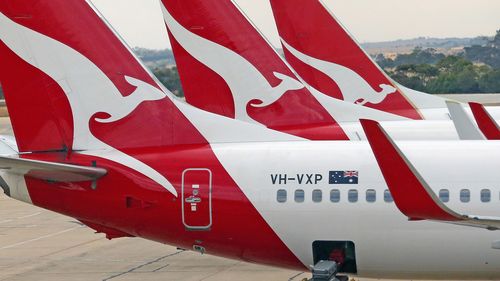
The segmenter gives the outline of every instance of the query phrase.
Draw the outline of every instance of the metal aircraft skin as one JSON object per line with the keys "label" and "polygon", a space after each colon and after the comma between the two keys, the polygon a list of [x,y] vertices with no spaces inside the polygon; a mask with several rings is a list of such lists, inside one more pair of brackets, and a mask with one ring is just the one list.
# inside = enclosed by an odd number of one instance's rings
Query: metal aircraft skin
{"label": "metal aircraft skin", "polygon": [[[406,117],[413,119],[439,120],[448,119],[445,99],[407,88],[395,82],[379,67],[329,9],[326,3],[330,0],[270,0],[270,2],[286,59],[311,91],[318,91],[327,96]],[[500,111],[492,106],[491,110],[496,119],[500,119]]]}
{"label": "metal aircraft skin", "polygon": [[[223,257],[303,271],[320,259],[327,258],[330,250],[345,250],[343,273],[365,277],[426,279],[447,278],[474,279],[500,279],[500,256],[498,231],[491,231],[498,225],[500,184],[500,143],[493,141],[417,141],[391,142],[387,132],[382,139],[380,128],[364,122],[369,141],[352,142],[345,138],[336,138],[333,129],[328,131],[329,140],[311,141],[319,130],[315,124],[302,123],[293,133],[200,110],[177,99],[154,78],[119,38],[89,2],[73,0],[0,0],[0,52],[2,59],[0,76],[16,140],[0,139],[2,189],[10,197],[75,218],[111,239],[134,236]],[[418,215],[419,221],[408,221],[408,214],[425,214],[405,207],[404,201],[391,202],[388,190],[399,192],[390,171],[405,171],[413,181],[412,190],[431,198],[443,188],[449,191],[449,200],[445,206],[458,214],[474,214],[474,224],[464,218]],[[388,151],[406,161],[386,161],[383,151]],[[469,190],[469,202],[460,201],[461,190]],[[301,86],[288,79],[287,89]],[[249,100],[247,107],[267,103]],[[280,116],[279,107],[271,113]],[[334,121],[320,125],[336,126]],[[274,76],[283,78],[289,72]]]}
{"label": "metal aircraft skin", "polygon": [[[305,78],[299,77],[279,55],[232,1],[200,0],[185,1],[165,0],[161,5],[169,37],[187,102],[195,107],[224,116],[265,126],[272,129],[312,140],[367,140],[358,119],[370,119],[383,121],[383,125],[395,139],[402,140],[460,139],[465,140],[487,139],[477,126],[468,106],[422,93],[413,95],[419,106],[413,106],[414,102],[402,102],[408,99],[368,58],[364,61],[377,81],[386,89],[392,89],[394,93],[385,95],[375,92],[365,80],[353,70],[349,70],[349,75],[342,72],[347,68],[330,69],[336,77],[328,77],[310,67],[305,68],[305,73],[313,73],[324,79],[318,82],[322,87],[311,87]],[[327,84],[331,86],[340,81],[344,86],[342,91],[360,94],[366,93],[365,97],[358,96],[354,99],[367,101],[360,104],[328,95]],[[307,1],[296,8],[318,5],[315,1]],[[494,116],[500,111],[489,109]],[[361,59],[366,55],[359,49]],[[419,119],[408,123],[411,118]]]}

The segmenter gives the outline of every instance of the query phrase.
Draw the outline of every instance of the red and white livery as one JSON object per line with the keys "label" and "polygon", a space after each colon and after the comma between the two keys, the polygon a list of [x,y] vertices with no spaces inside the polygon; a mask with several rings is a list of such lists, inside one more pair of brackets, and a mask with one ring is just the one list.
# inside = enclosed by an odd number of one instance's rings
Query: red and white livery
{"label": "red and white livery", "polygon": [[[2,139],[0,163],[4,192],[13,198],[73,217],[111,238],[135,236],[210,254],[252,262],[302,270],[322,259],[331,259],[340,263],[340,272],[366,277],[426,279],[431,278],[496,279],[500,277],[499,233],[481,228],[427,221],[409,221],[394,203],[381,200],[388,187],[368,142],[334,141],[313,142],[260,125],[232,119],[198,109],[177,100],[155,80],[86,0],[1,0],[0,5],[0,52],[4,63],[0,74],[17,144]],[[494,218],[498,216],[500,142],[421,141],[417,142],[402,142],[397,145],[434,190],[448,189],[450,197],[446,205],[458,213],[470,213]],[[330,179],[338,171],[359,172],[357,181],[335,185]],[[458,195],[462,189],[470,190],[470,201],[461,203]],[[479,190],[490,191],[489,201],[481,200],[487,198]]]}

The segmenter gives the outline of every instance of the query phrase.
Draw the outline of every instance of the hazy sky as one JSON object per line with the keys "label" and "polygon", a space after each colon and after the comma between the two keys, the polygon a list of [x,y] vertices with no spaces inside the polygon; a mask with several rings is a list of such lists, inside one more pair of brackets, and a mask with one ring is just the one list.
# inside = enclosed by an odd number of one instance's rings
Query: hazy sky
{"label": "hazy sky", "polygon": [[[493,35],[496,30],[500,28],[500,1],[495,0],[350,0],[326,0],[327,4],[350,32],[361,42],[385,41],[399,39],[405,39],[423,36],[430,37],[472,37],[480,35]],[[122,36],[133,47],[137,46],[158,49],[170,47],[166,35],[158,0],[91,0]],[[235,0],[274,45],[278,45],[279,41],[268,0]]]}

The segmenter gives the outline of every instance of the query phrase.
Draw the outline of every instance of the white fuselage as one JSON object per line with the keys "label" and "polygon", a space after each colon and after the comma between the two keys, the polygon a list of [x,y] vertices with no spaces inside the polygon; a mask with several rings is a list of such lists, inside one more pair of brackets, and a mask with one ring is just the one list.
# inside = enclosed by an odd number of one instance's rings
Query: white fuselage
{"label": "white fuselage", "polygon": [[[466,278],[485,279],[500,278],[500,250],[492,248],[492,244],[500,239],[500,232],[430,221],[409,221],[396,207],[394,203],[385,202],[383,194],[387,187],[369,146],[366,142],[291,142],[287,143],[216,144],[211,145],[221,162],[270,226],[299,259],[307,266],[313,263],[311,244],[317,240],[343,240],[355,242],[358,276],[370,277],[399,278],[410,275],[416,278]],[[475,141],[459,142],[437,141],[433,142],[399,142],[400,147],[437,194],[442,189],[448,189],[450,194],[449,207],[459,212],[476,215],[500,216],[500,172],[500,142],[479,142]],[[329,171],[359,171],[359,184],[329,184],[328,177]],[[314,174],[313,179],[322,178],[319,182],[298,183],[298,175]],[[300,189],[305,191],[305,200],[301,203],[294,202],[294,192]],[[491,191],[491,202],[481,202],[480,193],[483,188]],[[376,190],[376,201],[368,204],[365,195],[368,189]],[[340,190],[341,198],[339,203],[330,202],[330,191]],[[460,192],[463,188],[470,191],[470,202],[460,202]],[[313,202],[311,193],[316,189],[323,191],[321,202]],[[358,202],[348,202],[348,193],[350,189],[358,191]],[[278,203],[277,190],[287,190],[286,202]],[[275,180],[277,174],[296,179],[279,182]]]}
{"label": "white fuselage", "polygon": [[[386,131],[390,134],[393,139],[398,140],[460,140],[455,124],[452,121],[447,108],[436,108],[434,109],[425,109],[421,111],[424,116],[431,116],[432,119],[424,120],[402,120],[380,121],[381,124]],[[350,140],[354,141],[361,140],[366,140],[365,134],[359,122],[340,122],[341,127],[346,133]],[[500,107],[488,107],[487,109],[489,113],[500,125]],[[471,121],[476,125],[473,114],[469,108],[464,108]],[[480,135],[482,134],[478,127],[477,129]]]}

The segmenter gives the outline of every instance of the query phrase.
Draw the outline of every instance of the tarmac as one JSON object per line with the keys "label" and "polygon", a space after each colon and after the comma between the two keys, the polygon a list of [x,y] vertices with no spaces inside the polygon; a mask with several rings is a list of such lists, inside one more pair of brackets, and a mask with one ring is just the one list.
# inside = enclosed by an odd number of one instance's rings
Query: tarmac
{"label": "tarmac", "polygon": [[4,195],[0,195],[0,280],[4,281],[25,280],[50,281],[67,280],[111,280],[115,281],[136,280],[146,281],[151,280],[221,281],[238,280],[247,281],[266,280],[302,280],[311,276],[304,273],[262,266],[186,251],[181,251],[176,248],[138,238],[123,238],[109,241],[101,234],[94,234],[93,230],[83,226],[73,219],[8,198]]}

